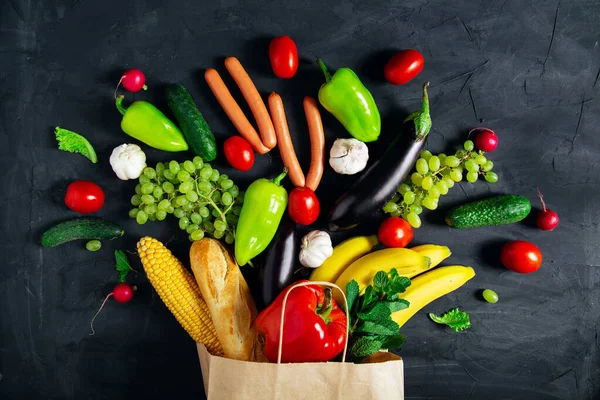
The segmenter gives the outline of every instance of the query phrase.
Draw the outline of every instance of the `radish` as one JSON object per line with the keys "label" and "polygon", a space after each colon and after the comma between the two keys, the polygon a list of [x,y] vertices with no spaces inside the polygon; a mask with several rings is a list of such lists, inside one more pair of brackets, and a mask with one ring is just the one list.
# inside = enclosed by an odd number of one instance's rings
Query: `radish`
{"label": "radish", "polygon": [[538,195],[542,204],[542,211],[539,212],[536,217],[536,224],[539,229],[546,231],[552,231],[558,226],[559,222],[559,218],[558,214],[554,211],[546,208],[545,202],[543,201],[543,197],[541,193],[538,188]]}
{"label": "radish", "polygon": [[135,93],[141,90],[147,90],[147,86],[145,84],[145,75],[141,70],[133,68],[135,69],[130,69],[124,72],[120,79],[116,89],[115,90],[115,99],[118,87],[122,84],[127,91]]}
{"label": "radish", "polygon": [[473,133],[475,136],[473,140],[476,148],[484,152],[490,152],[496,149],[498,145],[498,138],[494,131],[490,129],[481,127],[473,129],[469,132],[469,136]]}
{"label": "radish", "polygon": [[90,335],[94,335],[95,333],[93,326],[94,321],[99,314],[103,308],[107,300],[112,296],[117,302],[121,303],[125,303],[129,302],[132,298],[137,287],[121,282],[116,285],[111,293],[106,296],[101,306],[93,318],[90,325],[92,332]]}

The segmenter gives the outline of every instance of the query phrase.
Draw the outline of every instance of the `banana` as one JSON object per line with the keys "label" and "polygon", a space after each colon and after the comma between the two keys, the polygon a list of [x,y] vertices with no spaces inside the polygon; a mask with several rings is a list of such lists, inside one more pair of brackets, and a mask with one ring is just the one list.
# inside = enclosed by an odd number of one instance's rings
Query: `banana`
{"label": "banana", "polygon": [[346,268],[355,261],[371,251],[379,242],[377,235],[369,236],[358,236],[350,238],[340,243],[334,247],[332,255],[324,261],[324,263],[313,271],[309,279],[312,281],[324,281],[334,283]]}
{"label": "banana", "polygon": [[401,327],[415,314],[426,305],[442,296],[454,291],[476,275],[473,267],[456,265],[440,267],[418,276],[411,280],[411,284],[404,293],[399,296],[404,299],[410,302],[409,308],[392,313],[392,318]]}
{"label": "banana", "polygon": [[[409,249],[403,248],[387,248],[366,255],[355,261],[340,275],[335,284],[345,291],[347,283],[353,280],[357,280],[361,294],[367,285],[371,284],[374,276],[379,271],[388,272],[395,268],[399,275],[410,278],[419,274],[429,269],[429,258]],[[334,290],[334,296],[337,302],[343,301],[339,292]]]}
{"label": "banana", "polygon": [[434,268],[447,258],[452,254],[450,250],[447,246],[444,246],[432,244],[425,244],[414,247],[410,249],[430,258],[431,262],[430,268]]}

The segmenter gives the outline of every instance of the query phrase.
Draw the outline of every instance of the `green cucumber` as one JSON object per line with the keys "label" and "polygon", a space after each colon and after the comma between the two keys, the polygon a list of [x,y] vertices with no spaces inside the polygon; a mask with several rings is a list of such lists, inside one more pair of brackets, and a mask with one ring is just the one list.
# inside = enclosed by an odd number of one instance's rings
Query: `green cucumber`
{"label": "green cucumber", "polygon": [[469,228],[500,225],[513,223],[521,221],[530,213],[531,207],[530,201],[521,195],[503,194],[472,202],[455,207],[448,211],[445,220],[447,225],[456,228]]}
{"label": "green cucumber", "polygon": [[112,222],[99,217],[81,217],[62,222],[55,225],[42,234],[41,242],[44,247],[55,247],[68,242],[81,239],[90,240],[95,239],[99,240],[104,239],[110,240],[119,238],[124,234],[124,230],[118,225]]}
{"label": "green cucumber", "polygon": [[166,98],[168,106],[172,111],[185,137],[187,142],[194,153],[199,156],[205,161],[209,162],[214,160],[217,155],[217,150],[215,137],[207,123],[198,109],[191,95],[183,85],[179,84],[169,84],[166,88]]}

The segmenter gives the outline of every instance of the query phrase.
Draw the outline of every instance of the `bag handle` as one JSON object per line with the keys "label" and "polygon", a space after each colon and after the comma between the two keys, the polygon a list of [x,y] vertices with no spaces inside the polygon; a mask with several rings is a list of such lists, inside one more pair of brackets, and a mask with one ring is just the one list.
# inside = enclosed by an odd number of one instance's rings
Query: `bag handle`
{"label": "bag handle", "polygon": [[[292,290],[305,286],[317,285],[330,287],[339,290],[344,301],[345,310],[348,310],[348,305],[345,293],[340,287],[330,282],[318,281],[309,281],[307,282],[300,282],[292,285],[285,295],[283,300],[281,313],[279,337],[278,352],[277,364],[281,364],[283,340],[283,334],[285,313],[288,297]],[[346,356],[349,337],[349,319],[347,313],[345,313],[346,317],[346,335],[342,357],[342,362],[346,362]]]}

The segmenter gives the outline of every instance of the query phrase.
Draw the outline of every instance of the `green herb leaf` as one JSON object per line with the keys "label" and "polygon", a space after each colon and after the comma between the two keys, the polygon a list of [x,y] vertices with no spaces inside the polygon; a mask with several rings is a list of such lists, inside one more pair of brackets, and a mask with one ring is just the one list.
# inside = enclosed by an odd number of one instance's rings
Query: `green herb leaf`
{"label": "green herb leaf", "polygon": [[396,269],[394,268],[392,268],[389,273],[390,280],[393,281],[399,277],[399,275]]}
{"label": "green herb leaf", "polygon": [[361,310],[363,311],[368,309],[377,301],[378,297],[377,293],[374,292],[373,286],[369,285],[365,290],[364,295],[363,293],[362,305]]}
{"label": "green herb leaf", "polygon": [[401,348],[405,341],[405,337],[402,335],[397,335],[393,336],[388,336],[382,344],[381,349]]}
{"label": "green herb leaf", "polygon": [[367,312],[362,313],[358,313],[358,318],[359,318],[365,321],[378,321],[382,320],[389,319],[391,312],[390,308],[384,303],[379,302]]}
{"label": "green herb leaf", "polygon": [[350,352],[352,356],[358,358],[362,358],[370,355],[376,352],[380,349],[383,342],[385,338],[377,337],[371,337],[366,336],[358,338],[351,347]]}
{"label": "green herb leaf", "polygon": [[118,282],[125,282],[126,277],[131,269],[127,255],[121,250],[115,250],[114,255],[115,255],[116,269],[119,275]]}
{"label": "green herb leaf", "polygon": [[408,308],[410,304],[407,300],[401,299],[397,299],[394,301],[388,301],[377,303],[384,305],[389,308],[389,309],[391,313],[402,310]]}
{"label": "green herb leaf", "polygon": [[375,274],[373,281],[373,286],[376,291],[382,292],[386,287],[389,281],[388,274],[384,271],[380,271]]}
{"label": "green herb leaf", "polygon": [[364,321],[358,324],[354,331],[356,333],[364,333],[368,334],[377,335],[390,336],[397,335],[399,331],[399,327],[396,322],[390,319],[385,319],[374,322],[375,321]]}
{"label": "green herb leaf", "polygon": [[346,286],[346,297],[348,305],[348,310],[346,310],[347,313],[352,311],[359,294],[359,286],[356,280],[351,280]]}
{"label": "green herb leaf", "polygon": [[461,312],[458,308],[454,308],[443,315],[442,316],[438,316],[432,313],[428,314],[431,319],[435,322],[439,324],[443,324],[448,326],[453,329],[457,332],[471,327],[469,315],[465,312]]}
{"label": "green herb leaf", "polygon": [[401,276],[396,278],[391,282],[391,283],[387,291],[388,293],[395,294],[401,293],[405,292],[407,288],[411,285],[411,283],[410,279],[406,277]]}

